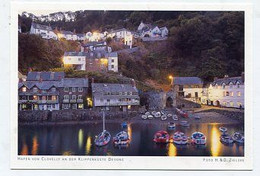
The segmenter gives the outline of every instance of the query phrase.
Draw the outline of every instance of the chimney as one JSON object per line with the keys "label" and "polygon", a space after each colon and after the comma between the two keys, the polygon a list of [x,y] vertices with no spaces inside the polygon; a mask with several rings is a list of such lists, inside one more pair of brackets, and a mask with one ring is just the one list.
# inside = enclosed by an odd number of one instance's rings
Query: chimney
{"label": "chimney", "polygon": [[242,82],[244,83],[245,79],[244,72],[242,72],[241,75]]}
{"label": "chimney", "polygon": [[136,87],[136,83],[134,79],[132,79],[131,82],[133,87]]}

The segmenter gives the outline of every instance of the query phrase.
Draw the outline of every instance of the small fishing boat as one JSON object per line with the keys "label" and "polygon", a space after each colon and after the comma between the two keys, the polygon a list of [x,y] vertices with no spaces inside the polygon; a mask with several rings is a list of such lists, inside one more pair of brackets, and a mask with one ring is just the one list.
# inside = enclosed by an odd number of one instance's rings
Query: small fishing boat
{"label": "small fishing boat", "polygon": [[222,134],[226,133],[227,132],[227,128],[225,127],[219,127],[220,132],[222,132]]}
{"label": "small fishing boat", "polygon": [[244,137],[241,133],[237,132],[235,132],[232,137],[232,138],[234,141],[235,142],[241,144],[245,143],[244,142]]}
{"label": "small fishing boat", "polygon": [[206,143],[206,137],[203,133],[199,132],[194,132],[191,136],[191,142],[192,144],[201,145],[205,145]]}
{"label": "small fishing boat", "polygon": [[233,144],[234,141],[231,136],[227,135],[221,135],[220,137],[220,141],[225,144]]}
{"label": "small fishing boat", "polygon": [[142,115],[141,118],[145,120],[149,117],[146,115]]}
{"label": "small fishing boat", "polygon": [[156,111],[152,111],[151,113],[154,117],[157,112]]}
{"label": "small fishing boat", "polygon": [[161,116],[161,120],[164,120],[162,121],[167,120],[167,116],[168,115],[164,114]]}
{"label": "small fishing boat", "polygon": [[122,129],[126,129],[127,127],[127,122],[123,122],[121,125]]}
{"label": "small fishing boat", "polygon": [[148,110],[146,113],[145,111],[145,115],[148,115],[146,116],[150,115],[150,113]]}
{"label": "small fishing boat", "polygon": [[124,131],[120,131],[120,132],[116,134],[116,135],[113,139],[113,143],[116,145],[127,145],[129,142],[129,138],[128,133]]}
{"label": "small fishing boat", "polygon": [[165,131],[159,131],[155,133],[153,141],[156,143],[168,143],[170,139],[170,138],[169,134]]}
{"label": "small fishing boat", "polygon": [[111,134],[107,131],[105,129],[105,113],[103,110],[103,129],[102,133],[99,134],[94,141],[95,145],[99,146],[99,147],[107,145],[110,141],[111,139]]}
{"label": "small fishing boat", "polygon": [[182,117],[187,118],[189,117],[188,113],[181,110],[177,108],[176,109],[177,113]]}
{"label": "small fishing boat", "polygon": [[168,122],[168,129],[171,130],[175,129],[176,124],[173,122]]}
{"label": "small fishing boat", "polygon": [[177,144],[178,145],[184,145],[188,144],[188,137],[182,132],[177,131],[177,132],[174,133],[173,138],[173,143]]}
{"label": "small fishing boat", "polygon": [[156,112],[154,116],[156,118],[160,118],[161,116],[161,112]]}
{"label": "small fishing boat", "polygon": [[148,119],[153,119],[153,115],[148,115],[148,117],[147,115]]}
{"label": "small fishing boat", "polygon": [[174,114],[172,117],[173,120],[176,121],[178,120],[178,116]]}
{"label": "small fishing boat", "polygon": [[187,122],[189,121],[182,121],[181,120],[180,125],[184,127],[189,127],[191,125]]}
{"label": "small fishing boat", "polygon": [[168,114],[167,115],[168,118],[172,118],[173,115],[170,113]]}
{"label": "small fishing boat", "polygon": [[192,116],[195,117],[193,118],[197,120],[201,119],[201,117],[197,115]]}

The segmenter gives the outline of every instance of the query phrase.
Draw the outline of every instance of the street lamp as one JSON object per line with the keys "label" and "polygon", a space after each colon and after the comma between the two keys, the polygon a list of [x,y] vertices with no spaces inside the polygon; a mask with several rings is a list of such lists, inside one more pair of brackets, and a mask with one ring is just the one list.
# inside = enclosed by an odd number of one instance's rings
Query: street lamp
{"label": "street lamp", "polygon": [[172,86],[173,84],[173,76],[171,75],[170,74],[168,78],[170,79],[171,83]]}

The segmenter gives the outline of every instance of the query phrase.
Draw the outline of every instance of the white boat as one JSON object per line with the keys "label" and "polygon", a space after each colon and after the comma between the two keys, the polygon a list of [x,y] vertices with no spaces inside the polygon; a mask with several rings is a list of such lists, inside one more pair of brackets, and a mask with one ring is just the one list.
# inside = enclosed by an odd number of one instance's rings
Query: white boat
{"label": "white boat", "polygon": [[176,125],[174,122],[168,122],[168,129],[171,130],[175,129]]}
{"label": "white boat", "polygon": [[145,120],[148,118],[147,115],[142,115],[141,118]]}
{"label": "white boat", "polygon": [[195,117],[193,118],[197,120],[201,119],[201,117],[197,115],[192,116]]}
{"label": "white boat", "polygon": [[153,119],[153,115],[148,115],[148,117],[147,115],[148,119]]}
{"label": "white boat", "polygon": [[102,133],[101,133],[96,137],[94,141],[95,145],[99,146],[99,147],[107,145],[110,141],[111,140],[111,136],[109,132],[105,130],[105,113],[103,110],[103,129]]}
{"label": "white boat", "polygon": [[227,132],[227,128],[225,127],[219,127],[220,132],[224,133]]}
{"label": "white boat", "polygon": [[199,132],[194,132],[191,136],[191,142],[192,144],[201,145],[205,145],[206,143],[206,137],[203,133]]}
{"label": "white boat", "polygon": [[226,135],[221,135],[220,137],[220,141],[225,144],[233,144],[234,141],[231,136],[224,134]]}
{"label": "white boat", "polygon": [[161,116],[161,112],[156,112],[154,116],[156,118],[160,118]]}
{"label": "white boat", "polygon": [[189,127],[191,125],[187,122],[189,121],[182,121],[181,120],[180,125],[184,127]]}
{"label": "white boat", "polygon": [[162,121],[167,120],[167,116],[168,115],[164,114],[161,116],[161,120],[164,120]]}
{"label": "white boat", "polygon": [[167,117],[170,118],[173,116],[170,112],[168,115],[167,113]]}
{"label": "white boat", "polygon": [[147,116],[150,115],[150,112],[146,111],[148,112],[145,112],[145,116],[146,114]]}
{"label": "white boat", "polygon": [[232,137],[232,138],[236,143],[243,144],[244,142],[244,137],[241,133],[237,132],[235,132]]}
{"label": "white boat", "polygon": [[173,120],[176,121],[178,120],[178,116],[174,114],[172,117]]}
{"label": "white boat", "polygon": [[173,143],[177,144],[178,145],[184,145],[188,144],[188,137],[182,132],[177,131],[177,132],[174,133],[173,138]]}
{"label": "white boat", "polygon": [[154,117],[157,112],[156,111],[152,111],[151,113]]}
{"label": "white boat", "polygon": [[127,145],[129,142],[129,138],[128,133],[124,131],[120,131],[120,132],[116,134],[116,135],[113,139],[113,143],[116,145]]}

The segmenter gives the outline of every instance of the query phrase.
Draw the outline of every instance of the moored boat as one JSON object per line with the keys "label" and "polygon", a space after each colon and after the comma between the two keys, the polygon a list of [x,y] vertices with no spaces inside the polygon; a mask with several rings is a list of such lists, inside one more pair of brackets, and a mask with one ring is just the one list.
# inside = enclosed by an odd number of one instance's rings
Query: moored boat
{"label": "moored boat", "polygon": [[146,115],[142,115],[141,118],[145,120],[149,117]]}
{"label": "moored boat", "polygon": [[187,122],[189,121],[182,121],[181,120],[180,125],[184,127],[189,127],[191,125]]}
{"label": "moored boat", "polygon": [[121,125],[122,129],[128,128],[127,127],[127,122],[123,122]]}
{"label": "moored boat", "polygon": [[107,131],[105,129],[105,113],[103,110],[103,129],[102,133],[99,134],[94,141],[95,145],[99,146],[100,147],[108,144],[111,138],[111,134]]}
{"label": "moored boat", "polygon": [[224,134],[227,132],[227,128],[225,127],[219,127],[220,133],[221,131],[223,135]]}
{"label": "moored boat", "polygon": [[178,120],[178,116],[174,114],[172,117],[173,120],[176,121]]}
{"label": "moored boat", "polygon": [[176,124],[173,122],[168,122],[168,129],[171,130],[175,129]]}
{"label": "moored boat", "polygon": [[202,118],[198,115],[194,115],[194,117],[193,115],[194,119],[198,120]]}
{"label": "moored boat", "polygon": [[245,143],[244,142],[244,137],[241,133],[237,132],[235,132],[232,137],[232,138],[234,141],[235,142],[241,144]]}
{"label": "moored boat", "polygon": [[173,138],[173,143],[177,144],[178,145],[184,145],[188,144],[188,137],[182,132],[177,131],[177,132],[174,133]]}
{"label": "moored boat", "polygon": [[148,115],[148,117],[147,115],[148,119],[153,119],[153,115]]}
{"label": "moored boat", "polygon": [[145,115],[148,115],[146,116],[150,115],[150,113],[148,110],[146,113],[145,111]]}
{"label": "moored boat", "polygon": [[199,132],[194,132],[191,136],[191,142],[192,144],[201,145],[205,145],[206,143],[206,137],[203,133]]}
{"label": "moored boat", "polygon": [[221,135],[220,137],[220,141],[225,144],[233,144],[234,141],[231,136],[227,135]]}
{"label": "moored boat", "polygon": [[156,112],[154,116],[156,118],[160,118],[161,116],[161,112]]}
{"label": "moored boat", "polygon": [[128,133],[124,131],[120,131],[120,132],[116,134],[116,135],[113,139],[113,143],[116,145],[127,145],[129,142],[129,138]]}
{"label": "moored boat", "polygon": [[161,120],[167,120],[167,116],[168,115],[164,114],[161,116]]}
{"label": "moored boat", "polygon": [[153,141],[157,143],[168,143],[170,139],[170,138],[169,134],[165,131],[159,131],[155,133]]}

